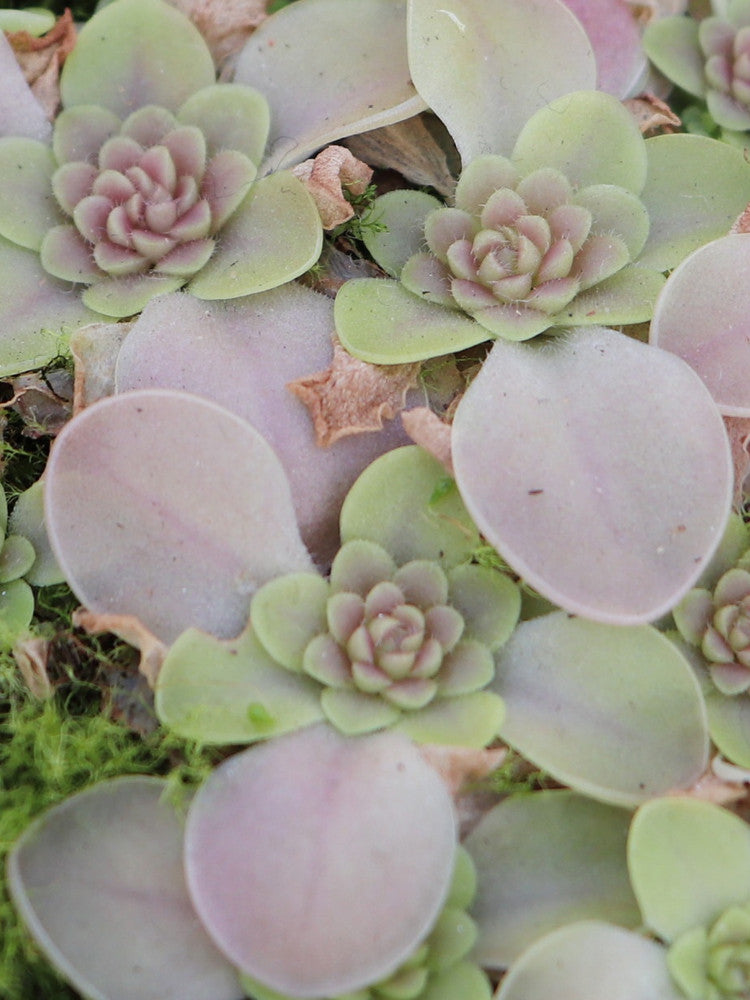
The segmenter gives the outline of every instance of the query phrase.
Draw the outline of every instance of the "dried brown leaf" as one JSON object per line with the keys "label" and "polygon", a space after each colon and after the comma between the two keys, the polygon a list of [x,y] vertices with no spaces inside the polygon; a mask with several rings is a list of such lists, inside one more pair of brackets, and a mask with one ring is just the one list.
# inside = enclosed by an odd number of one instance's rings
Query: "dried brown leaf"
{"label": "dried brown leaf", "polygon": [[432,187],[444,196],[451,196],[457,182],[451,168],[458,171],[460,167],[460,161],[450,136],[436,117],[430,114],[422,114],[401,122],[347,138],[344,143],[358,157],[373,166],[396,171],[415,185]]}
{"label": "dried brown leaf", "polygon": [[402,412],[401,418],[405,431],[414,442],[422,447],[441,463],[450,475],[454,475],[451,456],[451,426],[442,420],[428,407],[416,407]]}
{"label": "dried brown leaf", "polygon": [[57,435],[72,414],[72,397],[73,391],[72,378],[67,371],[60,369],[44,375],[33,373],[17,376],[9,380],[13,391],[13,396],[4,406],[12,407],[22,418],[25,426],[23,432],[25,436],[33,438]]}
{"label": "dried brown leaf", "polygon": [[28,689],[35,698],[45,699],[51,696],[53,692],[53,686],[48,673],[48,665],[50,650],[50,640],[37,637],[31,637],[18,641],[13,650],[13,655],[22,677]]}
{"label": "dried brown leaf", "polygon": [[725,416],[724,421],[729,439],[734,469],[734,486],[733,505],[738,510],[742,508],[745,495],[745,482],[750,472],[750,418],[745,417]]}
{"label": "dried brown leaf", "polygon": [[348,149],[342,146],[334,145],[325,148],[315,158],[306,160],[293,168],[292,172],[305,183],[317,206],[324,229],[331,230],[352,218],[355,210],[344,194],[344,187],[353,195],[360,195],[364,193],[372,177],[372,169],[352,155]]}
{"label": "dried brown leaf", "polygon": [[750,233],[750,205],[748,205],[737,219],[730,229],[730,234],[745,234]]}
{"label": "dried brown leaf", "polygon": [[51,30],[41,37],[35,37],[24,31],[7,33],[7,37],[14,52],[28,84],[50,120],[54,118],[60,106],[59,77],[63,63],[75,45],[77,34],[70,10],[66,10]]}
{"label": "dried brown leaf", "polygon": [[252,33],[267,18],[266,0],[168,0],[171,4],[183,12],[193,23],[205,40],[217,66],[222,69],[242,48]]}
{"label": "dried brown leaf", "polygon": [[334,341],[334,352],[332,364],[327,370],[288,383],[286,387],[306,405],[312,417],[318,445],[326,448],[341,438],[354,434],[382,429],[384,420],[393,418],[403,408],[407,392],[416,385],[421,363],[386,366],[375,366],[355,358],[348,354],[338,341]]}
{"label": "dried brown leaf", "polygon": [[81,328],[74,332],[70,340],[70,347],[75,363],[75,373],[73,407],[74,414],[100,399],[113,394],[115,390],[115,366],[120,347],[134,323],[94,323]]}
{"label": "dried brown leaf", "polygon": [[680,14],[684,13],[688,6],[688,0],[625,0],[633,9],[634,16],[641,24],[645,25],[658,18]]}
{"label": "dried brown leaf", "polygon": [[326,240],[321,254],[315,267],[300,277],[299,281],[311,289],[334,299],[338,291],[345,282],[354,278],[371,277],[387,277],[386,273],[374,262],[357,255],[355,250],[342,236],[336,241],[352,249],[351,253],[345,252]]}
{"label": "dried brown leaf", "polygon": [[647,137],[653,135],[674,133],[681,125],[681,120],[662,99],[651,93],[647,93],[638,97],[625,100],[624,104],[628,109],[639,127],[642,134]]}
{"label": "dried brown leaf", "polygon": [[151,687],[154,687],[159,671],[168,651],[168,647],[151,633],[136,616],[93,612],[80,607],[73,615],[73,625],[80,627],[90,634],[112,633],[140,651],[139,669]]}

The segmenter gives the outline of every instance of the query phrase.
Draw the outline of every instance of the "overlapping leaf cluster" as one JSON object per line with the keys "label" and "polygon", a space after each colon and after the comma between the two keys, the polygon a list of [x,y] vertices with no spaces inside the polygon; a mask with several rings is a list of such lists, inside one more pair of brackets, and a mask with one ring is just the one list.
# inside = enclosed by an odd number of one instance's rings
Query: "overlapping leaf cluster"
{"label": "overlapping leaf cluster", "polygon": [[[705,59],[692,90],[735,132],[746,104],[746,4],[729,0],[697,29],[687,17],[655,21],[645,34],[621,1],[455,0],[445,9],[423,0],[299,0],[266,20],[232,61],[232,82],[222,82],[199,31],[165,0],[113,0],[83,28],[60,78],[61,111],[48,123],[4,46],[8,91],[0,103],[0,273],[14,293],[3,298],[0,370],[10,375],[47,362],[70,336],[89,404],[58,435],[43,482],[11,515],[32,536],[37,572],[5,542],[5,583],[21,593],[17,634],[30,623],[30,588],[63,575],[98,627],[137,637],[161,726],[205,744],[259,744],[232,755],[203,783],[181,822],[160,781],[128,777],[87,790],[38,819],[11,853],[10,880],[16,905],[48,959],[85,995],[114,998],[136,988],[186,1000],[298,997],[412,1000],[490,996],[486,969],[505,970],[497,1000],[598,1000],[602,995],[727,1000],[747,990],[748,825],[728,811],[691,797],[716,747],[739,768],[749,767],[747,529],[732,511],[736,465],[723,417],[750,413],[742,386],[741,319],[718,338],[707,317],[721,316],[748,239],[740,217],[750,201],[750,167],[741,150],[705,136],[672,133],[645,139],[621,99],[639,89],[658,38],[698,42]],[[427,108],[443,122],[442,142],[455,145],[462,168],[446,200],[407,188],[382,195],[370,208],[379,225],[359,234],[387,277],[346,278],[334,301],[294,281],[319,260],[323,229],[312,195],[288,168],[333,141],[410,119]],[[395,426],[317,448],[307,415],[286,385],[330,365],[335,344],[363,364],[444,368],[446,381],[401,395],[441,444],[439,462]],[[459,843],[459,813],[418,745],[437,743],[460,760],[501,740],[565,788],[504,799]],[[614,24],[627,42],[613,54],[604,40]],[[635,325],[652,321],[650,345]]]}

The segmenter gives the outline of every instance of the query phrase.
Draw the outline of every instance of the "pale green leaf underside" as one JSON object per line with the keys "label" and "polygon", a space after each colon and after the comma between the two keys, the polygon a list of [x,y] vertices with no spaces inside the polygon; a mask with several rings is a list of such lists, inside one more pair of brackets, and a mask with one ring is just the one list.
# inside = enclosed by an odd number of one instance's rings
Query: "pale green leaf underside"
{"label": "pale green leaf underside", "polygon": [[629,927],[639,926],[641,916],[629,882],[625,850],[630,814],[625,810],[597,802],[566,790],[557,790],[510,797],[486,814],[464,842],[478,870],[478,891],[471,912],[479,928],[479,938],[472,957],[486,967],[498,969],[507,967],[521,952],[543,934],[574,920],[597,918]]}
{"label": "pale green leaf underside", "polygon": [[52,193],[51,178],[55,168],[55,161],[51,151],[46,145],[31,139],[13,136],[0,139],[0,174],[3,180],[0,190],[0,234],[21,247],[38,251],[47,230],[63,221],[62,216]]}
{"label": "pale green leaf underside", "polygon": [[14,580],[8,583],[0,584],[0,649],[10,647],[21,632],[27,629],[32,619],[34,611],[34,597],[30,586],[23,580]]}
{"label": "pale green leaf underside", "polygon": [[400,565],[415,559],[438,560],[446,569],[468,560],[479,543],[479,535],[455,487],[438,461],[417,445],[409,445],[389,452],[374,461],[359,477],[351,488],[342,507],[340,523],[342,543],[357,538],[365,538],[382,545]]}
{"label": "pale green leaf underside", "polygon": [[492,338],[490,332],[463,313],[422,301],[395,281],[363,278],[349,281],[337,293],[334,312],[337,333],[342,344],[354,356],[371,363],[388,365],[413,362],[465,349]]}
{"label": "pale green leaf underside", "polygon": [[160,0],[121,0],[105,7],[87,22],[80,32],[74,49],[66,60],[60,81],[62,99],[64,107],[94,103],[104,106],[122,118],[143,105],[156,104],[175,112],[192,93],[216,82],[215,68],[209,49],[198,31],[188,19],[177,10]]}
{"label": "pale green leaf underside", "polygon": [[156,711],[161,722],[184,738],[215,744],[245,743],[276,736],[323,719],[318,685],[279,666],[261,646],[250,628],[235,641],[222,642],[196,629],[189,629],[174,642],[159,674],[155,696]]}
{"label": "pale green leaf underside", "polygon": [[60,353],[65,353],[68,335],[72,330],[101,318],[86,307],[71,286],[50,277],[42,269],[37,255],[0,238],[0,282],[4,288],[13,288],[13,294],[0,297],[0,377],[42,367]]}
{"label": "pale green leaf underside", "polygon": [[438,199],[424,192],[408,190],[389,191],[373,201],[368,217],[379,227],[364,227],[363,241],[377,263],[393,277],[398,277],[404,265],[411,255],[424,249],[424,219],[431,211],[441,208],[442,204]]}
{"label": "pale green leaf underside", "polygon": [[707,764],[708,736],[703,698],[691,667],[675,647],[652,626],[610,626],[556,612],[521,624],[497,656],[497,675],[491,687],[503,697],[508,711],[500,735],[523,755],[577,791],[612,804],[630,806],[673,789],[689,787],[698,778]]}
{"label": "pale green leaf underside", "polygon": [[538,111],[524,126],[518,138],[511,159],[523,175],[544,167],[554,167],[564,174],[577,187],[600,184],[613,184],[639,195],[646,178],[646,153],[642,136],[633,118],[620,101],[610,95],[592,90],[574,93],[561,97]]}
{"label": "pale green leaf underside", "polygon": [[8,523],[11,532],[22,535],[32,543],[35,554],[34,562],[25,574],[25,579],[34,586],[46,586],[64,581],[64,575],[57,563],[50,546],[44,521],[44,481],[40,480],[18,496]]}
{"label": "pale green leaf underside", "polygon": [[479,691],[450,698],[437,699],[425,708],[413,713],[403,713],[393,729],[404,734],[416,742],[425,743],[480,748],[489,744],[497,737],[505,714],[504,702],[501,698],[489,691]]}
{"label": "pale green leaf underside", "polygon": [[541,938],[526,951],[511,968],[495,996],[495,1000],[597,1000],[683,1000],[684,996],[673,983],[667,969],[665,949],[658,944],[639,935],[600,921],[582,921],[568,925]]}
{"label": "pale green leaf underside", "polygon": [[647,803],[638,810],[632,824],[628,844],[628,861],[632,884],[647,926],[668,942],[694,927],[710,923],[732,904],[745,904],[750,897],[750,829],[739,817],[718,806],[700,800],[672,797]]}
{"label": "pale green leaf underside", "polygon": [[322,224],[315,204],[305,185],[289,172],[281,172],[262,179],[256,183],[222,230],[216,250],[202,270],[188,285],[188,291],[200,299],[230,299],[267,290],[292,280],[310,268],[319,257],[322,246]]}
{"label": "pale green leaf underside", "polygon": [[645,144],[648,157],[648,175],[641,197],[648,210],[651,222],[649,237],[639,259],[640,264],[663,271],[673,268],[691,252],[706,243],[726,234],[750,201],[750,167],[742,151],[718,140],[690,134],[671,134],[648,139]]}
{"label": "pale green leaf underside", "polygon": [[687,92],[701,98],[706,96],[706,82],[704,72],[705,59],[699,45],[699,24],[694,18],[680,16],[673,16],[654,20],[648,25],[643,37],[643,45],[646,55],[657,68],[674,83]]}

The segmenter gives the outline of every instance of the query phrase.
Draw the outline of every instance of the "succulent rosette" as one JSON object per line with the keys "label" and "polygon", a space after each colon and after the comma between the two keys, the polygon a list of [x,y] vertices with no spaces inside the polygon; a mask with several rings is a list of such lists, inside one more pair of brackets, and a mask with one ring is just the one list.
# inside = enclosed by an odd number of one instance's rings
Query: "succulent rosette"
{"label": "succulent rosette", "polygon": [[721,575],[712,590],[702,587],[693,588],[674,609],[673,615],[681,636],[691,644],[700,648],[712,679],[719,691],[726,695],[744,694],[750,687],[750,549],[742,555],[734,566]]}
{"label": "succulent rosette", "polygon": [[710,926],[699,926],[681,934],[671,946],[667,955],[667,965],[674,979],[689,1000],[740,1000],[750,992],[750,903],[728,907]]}
{"label": "succulent rosette", "polygon": [[[562,97],[536,112],[522,129],[509,156],[494,152],[474,158],[464,169],[449,207],[425,195],[400,191],[381,197],[375,206],[388,230],[368,236],[368,247],[378,261],[399,282],[377,283],[377,278],[349,281],[336,298],[336,322],[340,340],[353,354],[373,362],[413,359],[460,349],[493,337],[516,341],[529,339],[551,328],[576,325],[632,323],[649,319],[664,278],[649,260],[641,259],[651,234],[649,212],[641,197],[647,178],[646,146],[636,124],[618,100],[604,93],[583,91]],[[405,342],[404,327],[413,331],[412,342]]]}
{"label": "succulent rosette", "polygon": [[401,273],[401,285],[426,301],[467,312],[492,334],[514,340],[523,340],[571,319],[569,307],[580,294],[622,271],[642,250],[648,231],[648,212],[633,192],[614,184],[584,186],[576,191],[562,171],[545,166],[523,175],[507,157],[487,156],[473,161],[462,174],[455,195],[455,206],[436,210],[425,218],[424,236],[429,250],[410,256]]}
{"label": "succulent rosette", "polygon": [[729,0],[728,4],[712,4],[715,14],[700,21],[680,16],[667,17],[648,26],[644,36],[644,49],[656,67],[683,90],[705,102],[711,117],[720,128],[734,132],[750,130],[750,2],[746,0]]}
{"label": "succulent rosette", "polygon": [[[0,196],[0,274],[19,291],[15,301],[4,305],[8,344],[0,358],[0,368],[5,374],[44,363],[61,347],[56,331],[104,316],[118,318],[137,314],[152,296],[184,287],[201,299],[224,299],[247,295],[285,283],[312,266],[320,251],[323,230],[313,201],[301,182],[286,172],[255,180],[270,128],[266,98],[248,85],[217,83],[211,52],[198,31],[182,13],[161,0],[120,0],[97,13],[82,29],[60,77],[62,109],[54,121],[51,142],[11,133],[0,139],[0,169],[6,181]],[[24,316],[23,297],[33,304],[29,317]],[[59,309],[66,298],[76,306]]]}
{"label": "succulent rosette", "polygon": [[[416,558],[398,567],[385,548],[364,538],[345,542],[333,562],[329,582],[314,574],[289,574],[268,582],[254,596],[249,617],[258,640],[272,658],[283,668],[311,677],[322,686],[320,701],[327,719],[343,733],[356,734],[391,726],[405,719],[410,736],[419,734],[419,720],[412,732],[408,720],[450,704],[451,699],[472,698],[494,678],[493,650],[505,641],[515,625],[519,609],[517,589],[495,571],[474,565],[462,565],[447,572],[435,561]],[[490,696],[485,692],[476,705],[478,726],[483,727],[482,700]]]}

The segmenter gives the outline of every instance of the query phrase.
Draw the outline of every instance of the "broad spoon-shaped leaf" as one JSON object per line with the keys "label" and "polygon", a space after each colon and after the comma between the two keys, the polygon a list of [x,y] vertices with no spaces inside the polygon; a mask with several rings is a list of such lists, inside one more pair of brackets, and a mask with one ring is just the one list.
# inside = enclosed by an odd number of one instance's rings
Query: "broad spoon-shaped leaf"
{"label": "broad spoon-shaped leaf", "polygon": [[675,789],[692,787],[708,764],[708,729],[704,702],[693,669],[674,644],[653,626],[615,626],[589,621],[557,611],[522,623],[496,657],[497,672],[490,687],[504,698],[507,713],[500,729],[501,738],[564,784],[581,793],[617,805],[630,806]]}
{"label": "broad spoon-shaped leaf", "polygon": [[750,236],[745,233],[728,235],[705,245],[691,254],[672,272],[657,301],[650,330],[650,342],[683,358],[703,379],[723,414],[750,417],[750,355],[748,351],[750,332],[750,288],[746,278],[750,268]]}
{"label": "broad spoon-shaped leaf", "polygon": [[580,23],[560,0],[452,0],[438,5],[429,0],[410,0],[408,8],[408,41],[409,65],[417,90],[448,128],[465,164],[485,153],[509,154],[523,125],[534,112],[561,95],[580,90],[593,90],[596,85],[596,65],[592,47]]}
{"label": "broad spoon-shaped leaf", "polygon": [[41,950],[63,975],[89,1000],[236,1000],[242,993],[232,966],[217,951],[197,921],[187,893],[182,866],[182,825],[172,806],[162,800],[166,786],[164,781],[147,777],[125,777],[91,787],[47,812],[23,834],[8,858],[9,885],[13,899]]}
{"label": "broad spoon-shaped leaf", "polygon": [[606,328],[577,329],[541,346],[498,342],[458,407],[453,427],[453,460],[458,488],[479,529],[520,575],[550,600],[570,612],[615,625],[653,621],[670,609],[694,583],[718,544],[729,514],[732,484],[729,448],[721,417],[705,386],[686,364],[674,356]]}
{"label": "broad spoon-shaped leaf", "polygon": [[135,615],[165,643],[192,625],[227,639],[241,632],[253,592],[265,581],[281,573],[312,569],[311,560],[299,537],[287,480],[273,450],[250,425],[212,402],[171,390],[145,390],[108,398],[84,410],[65,427],[54,445],[46,476],[45,503],[50,542],[65,576],[78,598],[92,611]]}
{"label": "broad spoon-shaped leaf", "polygon": [[148,304],[125,341],[117,359],[116,380],[117,392],[156,387],[178,389],[211,399],[252,424],[274,448],[288,476],[302,539],[322,566],[335,555],[338,541],[338,514],[347,491],[361,471],[383,451],[403,442],[405,435],[398,424],[387,424],[382,431],[358,435],[335,442],[331,449],[318,448],[308,410],[286,387],[294,379],[328,368],[332,357],[333,302],[328,298],[291,281],[279,288],[226,302],[206,303],[182,292],[158,297]]}
{"label": "broad spoon-shaped leaf", "polygon": [[405,30],[405,3],[401,0],[303,0],[280,10],[253,34],[236,62],[234,81],[256,87],[265,95],[271,108],[271,129],[267,162],[261,171],[291,165],[306,158],[315,150],[339,138],[398,122],[422,111],[426,106],[411,82],[407,60]]}
{"label": "broad spoon-shaped leaf", "polygon": [[347,739],[326,725],[316,725],[236,755],[217,768],[193,799],[186,824],[185,861],[188,887],[199,916],[217,945],[242,971],[277,991],[300,997],[328,997],[356,990],[393,972],[428,933],[445,900],[451,878],[455,847],[455,818],[447,788],[408,739],[389,732]]}

